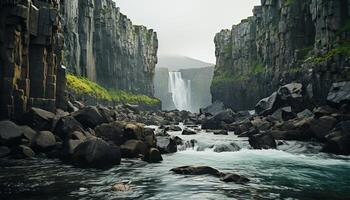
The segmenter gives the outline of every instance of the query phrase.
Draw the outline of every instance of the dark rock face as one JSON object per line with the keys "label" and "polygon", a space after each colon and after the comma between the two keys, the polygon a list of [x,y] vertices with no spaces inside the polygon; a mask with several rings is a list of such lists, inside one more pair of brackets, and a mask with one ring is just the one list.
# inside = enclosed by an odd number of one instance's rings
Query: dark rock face
{"label": "dark rock face", "polygon": [[100,139],[91,139],[93,140],[88,140],[82,143],[76,147],[72,156],[72,160],[74,164],[81,167],[104,168],[109,168],[113,166],[114,165],[120,164],[121,159],[121,155],[120,150],[119,148],[115,146],[111,146],[106,142]]}
{"label": "dark rock face", "polygon": [[276,149],[277,145],[275,140],[272,135],[268,134],[257,134],[249,137],[249,144],[255,149]]}
{"label": "dark rock face", "polygon": [[[333,82],[349,81],[349,62],[345,52],[338,51],[348,44],[349,36],[349,30],[344,28],[349,20],[349,1],[307,0],[295,0],[291,1],[281,0],[262,0],[260,6],[256,6],[253,11],[254,16],[247,18],[230,30],[223,30],[215,36],[216,52],[216,69],[211,89],[213,101],[220,100],[227,106],[237,110],[243,110],[252,109],[259,100],[269,95],[279,87],[288,83],[295,82],[302,83],[307,89],[309,95],[318,105],[326,102],[329,89]],[[332,101],[344,95],[330,97]],[[266,99],[266,108],[270,107]]]}
{"label": "dark rock face", "polygon": [[234,143],[229,143],[231,144],[227,144],[215,145],[214,152],[220,153],[221,152],[235,152],[240,150],[241,149],[238,145]]}
{"label": "dark rock face", "polygon": [[20,122],[33,128],[40,131],[41,130],[50,130],[52,127],[52,123],[55,116],[55,114],[39,108],[34,108],[35,107],[32,108],[22,116]]}
{"label": "dark rock face", "polygon": [[80,0],[66,0],[61,7],[61,13],[64,20],[63,24],[65,40],[65,62],[69,69],[75,73],[86,77],[99,83],[106,88],[120,89],[129,91],[140,94],[145,94],[150,96],[154,96],[153,78],[157,61],[157,52],[158,44],[157,35],[153,30],[149,30],[143,26],[136,26],[124,15],[120,11],[112,0],[88,0],[84,1]]}
{"label": "dark rock face", "polygon": [[228,174],[224,174],[220,180],[226,182],[233,182],[241,184],[246,183],[250,181],[249,179],[243,176],[231,173],[226,173]]}
{"label": "dark rock face", "polygon": [[60,19],[58,13],[58,5],[56,1],[50,1],[38,0],[36,1],[1,1],[0,6],[0,18],[2,19],[0,23],[0,64],[1,68],[0,79],[0,118],[8,118],[17,119],[31,107],[39,107],[53,112],[57,106],[63,106],[65,85],[65,69],[61,67],[61,57],[63,45],[63,36],[61,33]]}

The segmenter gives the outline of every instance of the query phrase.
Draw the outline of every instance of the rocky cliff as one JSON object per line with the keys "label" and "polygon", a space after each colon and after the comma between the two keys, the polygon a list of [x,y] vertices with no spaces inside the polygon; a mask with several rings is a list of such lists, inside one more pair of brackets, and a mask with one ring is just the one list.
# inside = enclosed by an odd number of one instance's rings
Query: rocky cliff
{"label": "rocky cliff", "polygon": [[222,30],[215,38],[217,60],[214,79],[211,88],[213,100],[221,100],[227,105],[235,109],[252,109],[259,99],[269,95],[280,86],[293,81],[297,81],[302,83],[316,103],[323,104],[333,82],[350,79],[349,59],[350,53],[350,24],[349,11],[350,1],[346,0],[261,0],[261,6],[256,6],[253,11],[254,15],[233,26],[231,30]]}
{"label": "rocky cliff", "polygon": [[33,1],[27,0],[2,0],[0,3],[0,118],[16,118],[21,115],[26,111],[28,107],[38,107],[52,111],[64,103],[65,69],[61,68],[61,64],[63,41],[63,37],[61,33],[61,27],[58,10],[59,6],[58,1],[37,0]]}
{"label": "rocky cliff", "polygon": [[158,46],[157,35],[153,30],[149,30],[143,26],[135,26],[126,16],[121,13],[112,0],[65,0],[61,2],[61,11],[63,19],[63,23],[65,39],[65,64],[69,70],[78,75],[85,76],[107,88],[125,90],[140,94],[154,96],[153,78],[157,61],[157,50]]}

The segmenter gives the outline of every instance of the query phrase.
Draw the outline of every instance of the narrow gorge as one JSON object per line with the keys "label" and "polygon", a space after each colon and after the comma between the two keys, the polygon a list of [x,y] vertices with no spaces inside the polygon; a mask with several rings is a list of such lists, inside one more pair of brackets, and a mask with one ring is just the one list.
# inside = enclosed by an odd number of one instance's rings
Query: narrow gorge
{"label": "narrow gorge", "polygon": [[113,200],[176,200],[285,199],[302,200],[306,199],[345,200],[350,196],[350,0],[207,0],[13,0],[0,0],[0,200],[15,200],[61,199],[66,200],[84,199]]}

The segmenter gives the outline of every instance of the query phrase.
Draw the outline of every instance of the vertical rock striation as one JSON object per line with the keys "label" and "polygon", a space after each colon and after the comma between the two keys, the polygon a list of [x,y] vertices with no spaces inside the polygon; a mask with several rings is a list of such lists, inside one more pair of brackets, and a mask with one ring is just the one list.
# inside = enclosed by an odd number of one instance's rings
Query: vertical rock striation
{"label": "vertical rock striation", "polygon": [[85,76],[92,80],[97,82],[107,88],[125,90],[140,94],[154,96],[153,78],[157,61],[157,54],[158,42],[156,33],[143,26],[136,26],[124,15],[120,11],[112,0],[63,0],[61,12],[64,19],[65,47],[65,63],[71,71],[79,75]]}
{"label": "vertical rock striation", "polygon": [[[38,107],[52,111],[63,104],[65,87],[65,69],[61,68],[61,63],[63,42],[63,36],[60,31],[61,29],[60,19],[58,13],[59,5],[59,1],[23,0],[2,0],[0,3],[0,101],[0,118],[17,118],[30,107]],[[55,97],[59,97],[57,101]]]}
{"label": "vertical rock striation", "polygon": [[214,79],[211,88],[213,100],[221,100],[227,105],[235,109],[252,109],[258,100],[270,94],[280,86],[293,81],[302,82],[308,89],[309,95],[313,97],[316,103],[323,103],[332,83],[341,80],[349,80],[350,76],[349,62],[350,50],[350,35],[349,0],[261,0],[261,6],[256,6],[253,11],[254,15],[233,26],[231,30],[224,30],[216,35],[215,40],[217,60]]}

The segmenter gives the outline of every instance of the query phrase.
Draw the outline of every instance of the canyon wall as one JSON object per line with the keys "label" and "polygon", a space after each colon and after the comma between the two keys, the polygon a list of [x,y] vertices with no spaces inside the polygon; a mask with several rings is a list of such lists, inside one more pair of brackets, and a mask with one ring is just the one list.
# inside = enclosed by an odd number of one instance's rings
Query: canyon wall
{"label": "canyon wall", "polygon": [[152,30],[148,30],[146,27],[133,25],[130,19],[123,15],[112,0],[63,0],[61,3],[61,12],[63,20],[65,43],[64,63],[70,71],[78,75],[85,76],[107,88],[126,90],[134,93],[154,96],[154,91],[153,78],[157,61],[157,54],[158,42],[156,33]]}
{"label": "canyon wall", "polygon": [[30,107],[39,107],[53,112],[56,108],[64,105],[65,77],[65,69],[61,68],[63,41],[63,36],[61,33],[61,27],[59,15],[59,1],[36,0],[32,1],[28,0],[2,0],[0,3],[0,118],[10,118],[15,119],[22,115]]}
{"label": "canyon wall", "polygon": [[324,103],[332,82],[350,79],[349,57],[350,53],[350,21],[349,14],[350,0],[261,0],[261,6],[256,6],[253,10],[253,16],[243,20],[238,25],[234,25],[231,30],[223,30],[215,36],[216,54],[217,59],[214,78],[211,88],[213,101],[220,100],[230,107],[238,110],[251,109],[262,98],[268,96],[280,86],[293,81],[301,82],[307,89],[308,93],[315,103],[320,104]]}

